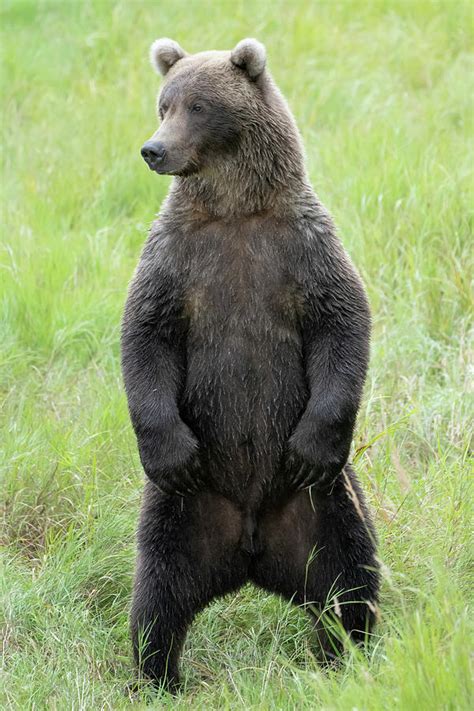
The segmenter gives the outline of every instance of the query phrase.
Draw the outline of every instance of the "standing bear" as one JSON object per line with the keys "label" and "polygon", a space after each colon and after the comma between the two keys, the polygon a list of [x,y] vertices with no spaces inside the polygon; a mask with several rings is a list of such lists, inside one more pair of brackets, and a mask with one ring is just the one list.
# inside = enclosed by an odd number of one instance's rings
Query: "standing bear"
{"label": "standing bear", "polygon": [[129,291],[122,328],[122,363],[128,403],[143,468],[147,476],[138,534],[138,556],[131,621],[135,657],[140,673],[172,689],[178,682],[178,660],[189,624],[210,601],[250,582],[307,608],[312,615],[323,659],[337,655],[339,644],[325,625],[323,612],[330,608],[353,640],[362,642],[373,625],[379,582],[374,533],[358,481],[347,460],[368,363],[370,327],[369,308],[361,281],[340,243],[333,222],[308,183],[301,141],[291,112],[267,70],[265,48],[254,39],[244,39],[231,51],[209,51],[190,56],[173,40],[159,39],[151,47],[151,63],[165,77],[157,105],[162,125],[140,151],[151,171],[175,176],[167,198],[151,230]]}

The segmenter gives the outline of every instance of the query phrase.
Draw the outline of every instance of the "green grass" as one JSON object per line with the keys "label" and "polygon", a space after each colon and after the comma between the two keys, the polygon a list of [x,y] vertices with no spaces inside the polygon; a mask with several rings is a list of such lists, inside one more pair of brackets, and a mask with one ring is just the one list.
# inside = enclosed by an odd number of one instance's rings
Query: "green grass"
{"label": "green grass", "polygon": [[141,144],[155,130],[154,105],[158,81],[147,63],[148,44],[157,36],[172,36],[190,51],[230,47],[247,35],[266,42],[271,70],[289,101],[303,133],[313,185],[338,222],[345,245],[364,276],[374,314],[373,354],[355,445],[359,471],[374,512],[384,568],[380,623],[368,657],[352,654],[337,673],[319,670],[312,656],[309,623],[301,611],[251,588],[211,605],[195,622],[184,655],[185,693],[176,700],[144,689],[138,704],[145,708],[429,710],[473,708],[468,654],[472,651],[472,560],[469,440],[473,407],[468,392],[472,257],[472,167],[473,127],[472,6],[466,2],[291,2],[123,1],[57,2],[2,0],[3,100],[1,390],[0,470],[2,475],[4,560],[2,579],[4,623],[3,709],[122,709],[132,702],[123,690],[133,674],[127,624],[134,556],[134,538],[142,478],[119,372],[119,324],[127,287],[149,225],[166,192],[169,180],[151,175],[138,154]]}

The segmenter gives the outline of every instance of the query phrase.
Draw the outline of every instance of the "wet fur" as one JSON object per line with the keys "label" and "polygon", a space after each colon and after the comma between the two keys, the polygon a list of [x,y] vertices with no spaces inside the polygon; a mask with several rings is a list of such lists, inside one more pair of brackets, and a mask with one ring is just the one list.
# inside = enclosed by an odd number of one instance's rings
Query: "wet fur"
{"label": "wet fur", "polygon": [[[130,412],[148,482],[145,489],[138,539],[139,550],[132,615],[132,633],[137,662],[143,674],[171,686],[178,681],[178,658],[187,628],[197,612],[213,599],[249,581],[316,610],[324,608],[327,596],[337,591],[344,628],[360,641],[373,622],[378,580],[373,529],[353,470],[346,463],[367,368],[370,321],[368,306],[361,282],[337,237],[333,223],[308,184],[299,136],[291,114],[266,69],[256,79],[230,61],[230,53],[223,52],[181,57],[167,72],[162,98],[170,90],[180,97],[191,91],[206,97],[221,117],[230,112],[233,141],[223,140],[217,119],[210,136],[197,127],[194,148],[195,173],[176,178],[146,244],[129,293],[123,323],[122,345],[123,369]],[[320,639],[328,654],[332,646],[321,630]]]}

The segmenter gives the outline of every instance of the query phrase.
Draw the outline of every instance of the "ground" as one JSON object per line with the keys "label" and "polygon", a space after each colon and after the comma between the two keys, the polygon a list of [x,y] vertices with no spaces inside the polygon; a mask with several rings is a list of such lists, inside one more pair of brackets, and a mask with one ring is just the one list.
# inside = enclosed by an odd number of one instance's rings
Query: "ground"
{"label": "ground", "polygon": [[158,81],[147,60],[148,45],[158,36],[172,36],[190,51],[233,47],[243,36],[256,36],[266,44],[271,68],[295,114],[303,134],[311,179],[318,194],[334,215],[345,244],[365,279],[374,315],[371,367],[353,455],[375,516],[384,574],[380,621],[368,658],[354,652],[337,673],[319,670],[311,654],[309,625],[302,611],[250,588],[213,604],[197,619],[184,653],[185,692],[176,700],[144,689],[137,708],[242,709],[466,709],[472,707],[469,660],[472,643],[469,523],[471,519],[469,440],[472,405],[468,390],[472,257],[472,16],[469,2],[219,2],[171,0],[160,2],[30,2],[3,0],[3,51],[2,286],[1,456],[4,559],[2,578],[4,621],[3,709],[127,709],[132,699],[124,690],[133,673],[127,622],[134,557],[134,539],[142,477],[121,381],[119,362],[119,324],[127,286],[148,228],[167,190],[168,180],[149,173],[138,150],[155,129],[154,106]]}

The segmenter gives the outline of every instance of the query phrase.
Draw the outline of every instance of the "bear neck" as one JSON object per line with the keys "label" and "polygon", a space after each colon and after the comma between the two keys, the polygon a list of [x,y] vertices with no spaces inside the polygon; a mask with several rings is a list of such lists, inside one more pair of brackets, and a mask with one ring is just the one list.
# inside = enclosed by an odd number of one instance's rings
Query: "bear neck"
{"label": "bear neck", "polygon": [[231,218],[253,215],[271,210],[275,216],[289,212],[302,193],[308,191],[308,181],[305,170],[302,144],[295,124],[289,111],[281,112],[281,106],[270,107],[264,123],[258,120],[250,122],[235,153],[221,156],[207,169],[196,175],[176,178],[172,191],[172,199],[175,205],[196,212],[204,213],[214,218]]}

